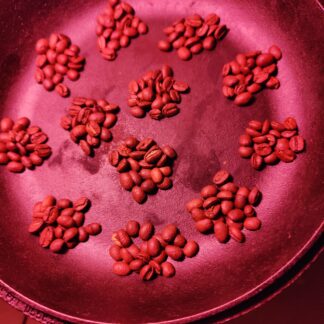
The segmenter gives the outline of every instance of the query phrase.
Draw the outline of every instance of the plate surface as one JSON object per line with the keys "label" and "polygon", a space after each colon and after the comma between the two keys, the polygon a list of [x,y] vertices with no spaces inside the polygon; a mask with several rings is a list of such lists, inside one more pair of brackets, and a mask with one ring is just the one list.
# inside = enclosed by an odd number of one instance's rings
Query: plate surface
{"label": "plate surface", "polygon": [[[223,311],[249,298],[272,283],[297,261],[315,242],[320,233],[324,206],[323,191],[323,117],[321,82],[321,55],[323,51],[322,12],[316,1],[212,1],[130,1],[137,13],[150,26],[150,32],[134,41],[129,48],[121,50],[114,62],[103,61],[96,48],[95,19],[105,6],[105,1],[30,1],[1,1],[0,58],[0,93],[2,100],[0,116],[28,117],[48,134],[54,154],[42,167],[15,176],[0,168],[0,294],[13,304],[32,305],[22,310],[46,322],[56,321],[52,318],[81,322],[127,322],[190,321]],[[88,60],[79,81],[70,84],[73,96],[103,97],[120,105],[119,121],[113,129],[114,140],[118,142],[130,133],[141,137],[152,136],[160,144],[169,144],[177,149],[179,157],[175,165],[174,188],[149,198],[143,206],[136,204],[128,193],[121,189],[115,169],[106,163],[106,154],[111,144],[101,146],[94,158],[86,158],[58,124],[71,101],[45,91],[33,79],[35,58],[34,43],[39,38],[48,36],[52,31],[67,33]],[[186,236],[198,241],[200,248],[199,256],[176,264],[177,275],[172,279],[161,278],[144,284],[137,275],[120,278],[111,273],[112,261],[107,254],[111,233],[133,218],[139,221],[150,220],[159,228],[170,222],[177,224]],[[257,211],[263,225],[260,231],[246,233],[246,244],[232,242],[222,246],[211,236],[204,236],[195,231],[192,220],[184,210],[184,204],[197,194],[219,168],[227,168],[233,175],[236,183],[249,186],[257,185],[263,193],[263,200]],[[36,239],[27,233],[33,204],[47,194],[74,199],[87,195],[93,202],[87,217],[88,222],[96,221],[103,223],[103,233],[63,255],[55,255],[39,247]],[[280,164],[257,173],[237,154],[238,138],[249,120],[270,118],[281,121],[291,115],[297,119],[301,135],[307,140],[307,151],[290,164]],[[279,63],[280,89],[261,92],[252,106],[240,109],[221,94],[221,67],[238,53],[256,49],[267,50],[274,42],[283,49],[283,58]],[[149,118],[138,120],[129,115],[126,103],[128,82],[150,69],[159,68],[165,62],[174,68],[176,79],[187,81],[191,87],[191,93],[183,97],[179,116],[157,122]],[[179,61],[175,53],[161,53],[155,45],[162,36],[162,28],[176,20],[195,12],[204,15],[215,11],[231,31],[214,51],[202,53],[188,62]]]}

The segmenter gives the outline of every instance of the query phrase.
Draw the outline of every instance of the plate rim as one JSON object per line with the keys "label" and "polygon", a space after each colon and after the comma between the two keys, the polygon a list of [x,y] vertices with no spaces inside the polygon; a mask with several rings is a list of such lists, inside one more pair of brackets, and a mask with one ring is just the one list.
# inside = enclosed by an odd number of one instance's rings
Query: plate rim
{"label": "plate rim", "polygon": [[[155,323],[186,323],[200,320],[228,311],[234,307],[251,299],[260,292],[274,284],[279,279],[287,272],[310,251],[313,246],[319,241],[324,230],[324,219],[316,230],[300,250],[283,266],[272,275],[257,286],[229,302],[214,308],[192,315],[176,319],[154,322]],[[93,321],[84,319],[66,314],[47,307],[23,295],[7,284],[0,278],[0,298],[16,309],[23,312],[26,315],[45,324],[51,323],[56,324],[63,324],[63,321],[69,321],[73,323],[96,324],[107,324],[112,322]],[[300,271],[285,285],[278,290],[275,290],[273,294],[260,301],[250,309],[251,310],[260,306],[270,300],[292,284],[310,265],[309,263],[304,265]],[[228,319],[234,318],[244,314],[249,311],[248,307],[246,310],[241,311],[236,314],[229,317]],[[322,252],[321,248],[316,254],[317,256]],[[315,255],[314,262],[316,257]]]}

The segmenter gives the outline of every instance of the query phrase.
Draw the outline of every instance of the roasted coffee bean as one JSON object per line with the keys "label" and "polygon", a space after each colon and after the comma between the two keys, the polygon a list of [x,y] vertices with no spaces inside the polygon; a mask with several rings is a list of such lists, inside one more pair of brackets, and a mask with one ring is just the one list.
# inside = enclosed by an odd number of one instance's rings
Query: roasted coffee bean
{"label": "roasted coffee bean", "polygon": [[102,229],[100,224],[96,223],[92,223],[85,226],[85,230],[87,231],[89,235],[97,235],[101,233]]}
{"label": "roasted coffee bean", "polygon": [[[221,209],[223,215],[227,215],[234,207],[234,203],[232,201],[224,200],[223,200],[220,205],[220,209]],[[217,216],[217,215],[218,214],[214,215]]]}
{"label": "roasted coffee bean", "polygon": [[292,151],[298,153],[303,151],[305,146],[305,142],[303,138],[299,135],[292,137],[289,142],[289,146]]}
{"label": "roasted coffee bean", "polygon": [[114,263],[113,268],[113,273],[120,276],[126,276],[130,274],[131,272],[131,270],[129,266],[126,262],[120,261],[118,261]]}
{"label": "roasted coffee bean", "polygon": [[240,243],[243,243],[245,241],[245,237],[241,230],[234,226],[229,226],[229,234],[231,237],[232,238],[236,241]]}
{"label": "roasted coffee bean", "polygon": [[149,222],[142,225],[141,225],[139,233],[139,237],[143,240],[146,241],[150,239],[154,233],[154,227],[152,223]]}
{"label": "roasted coffee bean", "polygon": [[68,229],[64,232],[63,238],[65,242],[67,242],[71,241],[78,236],[79,232],[77,228],[76,227],[72,227]]}
{"label": "roasted coffee bean", "polygon": [[205,218],[207,219],[203,219],[196,222],[195,225],[197,230],[202,233],[206,233],[210,231],[211,230],[213,226],[213,222],[209,219]]}
{"label": "roasted coffee bean", "polygon": [[141,187],[137,186],[134,186],[132,189],[132,196],[135,201],[140,204],[144,203],[147,197],[146,194]]}
{"label": "roasted coffee bean", "polygon": [[159,255],[160,251],[161,248],[160,243],[155,237],[152,237],[148,242],[148,252],[150,256],[154,257],[158,255]]}
{"label": "roasted coffee bean", "polygon": [[120,253],[121,249],[120,247],[116,245],[112,245],[111,247],[110,245],[109,251],[109,255],[116,261],[121,261],[122,259],[121,255]]}
{"label": "roasted coffee bean", "polygon": [[198,251],[199,251],[199,247],[197,243],[195,241],[191,240],[190,241],[189,240],[185,246],[184,245],[183,252],[186,257],[187,257],[191,258],[197,255]]}
{"label": "roasted coffee bean", "polygon": [[244,223],[244,227],[248,230],[254,231],[260,229],[261,225],[261,224],[260,220],[256,217],[249,217],[245,219]]}
{"label": "roasted coffee bean", "polygon": [[161,232],[161,236],[163,240],[170,243],[171,242],[174,240],[178,232],[178,228],[174,225],[173,224],[169,224],[165,226]]}
{"label": "roasted coffee bean", "polygon": [[132,241],[128,234],[124,229],[121,229],[117,231],[117,237],[119,241],[123,247],[129,247],[132,242]]}
{"label": "roasted coffee bean", "polygon": [[80,198],[74,202],[74,209],[77,211],[83,211],[87,209],[89,207],[90,203],[89,199],[85,197],[82,197]]}
{"label": "roasted coffee bean", "polygon": [[89,234],[84,227],[79,227],[78,230],[79,234],[78,235],[78,240],[81,242],[86,242],[89,238]]}
{"label": "roasted coffee bean", "polygon": [[292,150],[288,149],[286,150],[280,150],[276,151],[276,154],[278,158],[282,161],[286,163],[290,163],[294,161],[296,159],[296,155]]}
{"label": "roasted coffee bean", "polygon": [[172,180],[170,178],[166,177],[164,177],[163,181],[159,184],[157,184],[157,187],[161,190],[167,190],[171,188],[172,188],[173,184]]}
{"label": "roasted coffee bean", "polygon": [[220,170],[215,174],[213,178],[213,182],[217,185],[221,185],[228,181],[230,179],[230,175],[227,171],[223,170]]}
{"label": "roasted coffee bean", "polygon": [[176,271],[175,270],[174,266],[169,262],[165,262],[161,264],[162,270],[162,272],[163,276],[169,278],[174,276]]}
{"label": "roasted coffee bean", "polygon": [[203,199],[199,198],[195,198],[193,199],[186,204],[186,208],[188,212],[190,212],[195,208],[201,208],[203,205]]}
{"label": "roasted coffee bean", "polygon": [[221,222],[216,222],[214,225],[214,231],[216,239],[221,243],[223,243],[227,242],[229,234],[228,229],[228,227],[225,223]]}
{"label": "roasted coffee bean", "polygon": [[134,186],[135,184],[132,178],[129,173],[121,173],[119,177],[120,183],[122,187],[126,190],[130,191]]}
{"label": "roasted coffee bean", "polygon": [[37,233],[43,228],[44,222],[42,219],[36,219],[29,225],[28,229],[29,233]]}
{"label": "roasted coffee bean", "polygon": [[251,158],[251,165],[254,169],[259,170],[262,168],[263,164],[263,158],[257,154],[255,153],[254,153]]}
{"label": "roasted coffee bean", "polygon": [[65,241],[64,240],[59,238],[60,239],[56,239],[52,241],[49,247],[50,250],[55,253],[58,253],[62,251],[65,245]]}
{"label": "roasted coffee bean", "polygon": [[174,239],[173,243],[174,245],[179,247],[182,248],[186,245],[187,241],[185,237],[181,234],[178,234]]}
{"label": "roasted coffee bean", "polygon": [[126,226],[126,231],[129,236],[133,237],[137,237],[139,233],[140,228],[140,224],[137,221],[133,220],[129,220]]}
{"label": "roasted coffee bean", "polygon": [[178,261],[183,258],[183,251],[177,246],[172,245],[168,245],[165,247],[165,251],[168,256],[172,259],[176,261]]}
{"label": "roasted coffee bean", "polygon": [[191,214],[194,221],[198,221],[203,219],[207,217],[206,216],[205,211],[199,208],[194,208],[191,210]]}
{"label": "roasted coffee bean", "polygon": [[134,259],[132,255],[127,249],[123,248],[121,248],[120,251],[120,256],[124,262],[128,263],[128,264]]}
{"label": "roasted coffee bean", "polygon": [[214,185],[208,185],[204,187],[203,187],[200,193],[202,198],[206,199],[208,198],[216,195],[218,190],[217,191],[217,187]]}
{"label": "roasted coffee bean", "polygon": [[239,222],[243,220],[244,219],[244,215],[242,210],[240,209],[232,209],[227,215],[231,220],[235,222]]}
{"label": "roasted coffee bean", "polygon": [[48,248],[53,240],[54,240],[54,228],[50,226],[44,228],[40,234],[39,243],[43,248]]}

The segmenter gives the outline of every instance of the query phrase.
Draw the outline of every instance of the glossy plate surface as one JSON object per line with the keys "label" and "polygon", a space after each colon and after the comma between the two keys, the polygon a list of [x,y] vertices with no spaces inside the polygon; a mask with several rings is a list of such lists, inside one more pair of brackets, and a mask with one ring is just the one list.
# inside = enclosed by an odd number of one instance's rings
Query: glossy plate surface
{"label": "glossy plate surface", "polygon": [[[137,13],[150,26],[150,32],[134,41],[129,48],[121,50],[114,62],[103,61],[96,48],[95,19],[105,6],[105,1],[78,0],[49,1],[1,1],[0,58],[0,93],[2,102],[0,116],[28,117],[48,134],[54,154],[43,166],[20,175],[10,174],[0,167],[0,294],[17,307],[45,322],[64,320],[83,322],[128,322],[191,321],[224,311],[249,298],[272,283],[286,271],[314,244],[320,233],[324,206],[323,191],[323,117],[321,82],[321,55],[323,51],[322,12],[316,1],[228,1],[224,0],[186,1],[130,1]],[[119,122],[113,129],[114,140],[118,142],[129,134],[154,137],[159,144],[169,144],[175,147],[179,156],[175,165],[174,188],[151,197],[143,206],[136,204],[127,192],[121,190],[115,169],[106,163],[106,155],[111,144],[101,146],[94,158],[85,158],[58,123],[70,103],[70,99],[62,99],[55,93],[47,92],[33,80],[35,58],[34,45],[37,38],[46,37],[53,31],[67,33],[88,60],[79,81],[70,84],[73,96],[103,97],[120,105]],[[111,233],[125,224],[129,218],[152,221],[158,229],[170,222],[176,223],[187,237],[197,240],[201,249],[198,256],[176,264],[177,275],[172,279],[161,278],[144,284],[137,275],[120,278],[111,273],[112,261],[107,254]],[[257,211],[263,225],[259,232],[246,232],[247,240],[244,245],[232,241],[222,246],[212,236],[204,236],[195,231],[191,218],[184,210],[184,204],[197,194],[219,168],[227,168],[233,175],[236,183],[249,186],[257,185],[263,193],[263,200]],[[59,197],[76,198],[87,195],[93,202],[87,217],[88,222],[97,221],[103,223],[103,233],[63,255],[55,255],[41,248],[36,239],[27,233],[33,204],[49,193]],[[238,138],[249,120],[270,118],[281,121],[291,115],[297,119],[301,135],[307,140],[307,150],[291,164],[282,163],[259,172],[254,171],[247,161],[238,157]],[[283,49],[283,58],[279,63],[280,89],[260,92],[252,106],[240,109],[221,94],[222,78],[220,74],[223,64],[233,59],[237,53],[258,49],[267,50],[274,42]],[[126,103],[128,82],[150,69],[159,68],[164,62],[174,67],[176,79],[187,81],[191,87],[191,94],[183,96],[179,116],[157,122],[149,118],[138,120],[129,115]],[[163,37],[162,28],[182,17],[195,12],[204,15],[215,11],[231,31],[213,52],[204,52],[188,62],[180,61],[175,53],[161,53],[155,45]]]}

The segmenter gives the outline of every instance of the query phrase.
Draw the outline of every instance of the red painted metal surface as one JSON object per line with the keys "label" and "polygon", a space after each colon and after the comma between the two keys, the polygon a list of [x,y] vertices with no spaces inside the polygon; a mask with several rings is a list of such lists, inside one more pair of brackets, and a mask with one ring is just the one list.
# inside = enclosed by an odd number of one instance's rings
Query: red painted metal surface
{"label": "red painted metal surface", "polygon": [[[105,2],[77,1],[40,1],[1,1],[0,62],[2,106],[0,116],[28,116],[49,135],[54,154],[45,165],[17,176],[0,169],[0,294],[10,303],[45,322],[65,320],[83,322],[137,322],[192,321],[223,312],[249,299],[275,282],[300,260],[319,238],[322,228],[323,192],[321,188],[323,180],[322,156],[319,152],[324,146],[321,126],[323,122],[320,61],[322,32],[319,27],[323,17],[320,7],[313,1],[239,1],[159,1],[131,1],[137,12],[150,26],[150,33],[134,41],[129,48],[121,50],[115,62],[105,62],[96,50],[95,17],[104,8]],[[179,155],[175,165],[174,188],[150,198],[142,207],[138,205],[120,188],[115,170],[106,163],[106,153],[111,144],[101,147],[94,158],[85,158],[59,126],[59,119],[69,105],[69,99],[62,99],[55,93],[48,93],[34,82],[34,43],[39,38],[49,35],[52,30],[68,34],[87,58],[85,70],[78,82],[71,84],[72,96],[104,97],[122,107],[118,123],[113,130],[115,142],[129,134],[154,137],[159,144],[167,143],[175,147]],[[177,264],[177,275],[172,279],[161,278],[144,284],[136,275],[125,278],[116,277],[111,272],[112,260],[106,255],[112,231],[124,225],[128,218],[151,220],[159,228],[170,222],[176,223],[185,235],[198,241],[202,250],[196,258]],[[257,211],[263,223],[261,231],[247,233],[247,242],[241,245],[232,241],[222,246],[211,236],[203,236],[195,231],[192,220],[184,210],[184,203],[197,194],[219,168],[226,168],[233,174],[236,183],[251,186],[255,184],[263,191],[263,200]],[[39,247],[36,239],[27,233],[32,204],[48,193],[73,199],[85,195],[91,198],[93,204],[86,220],[102,222],[103,233],[64,255],[55,255]],[[251,118],[282,120],[290,114],[297,119],[301,134],[307,140],[307,151],[291,164],[280,164],[257,173],[237,153],[237,139]],[[265,50],[274,42],[283,49],[283,58],[279,63],[280,89],[261,92],[252,107],[240,108],[224,98],[221,92],[221,67],[239,52],[257,49]],[[191,86],[191,93],[183,98],[179,116],[157,122],[150,119],[138,120],[129,115],[126,103],[128,82],[152,68],[159,68],[164,62],[174,67],[176,79],[187,81]],[[161,53],[155,45],[162,36],[162,28],[177,19],[194,12],[204,15],[214,10],[230,28],[230,32],[214,51],[201,54],[188,62],[181,62],[174,53]]]}

